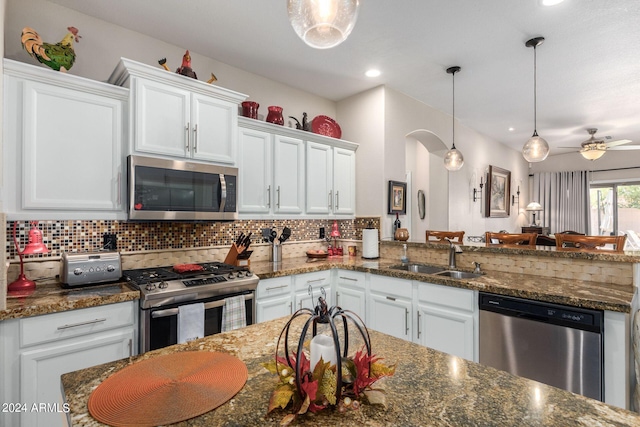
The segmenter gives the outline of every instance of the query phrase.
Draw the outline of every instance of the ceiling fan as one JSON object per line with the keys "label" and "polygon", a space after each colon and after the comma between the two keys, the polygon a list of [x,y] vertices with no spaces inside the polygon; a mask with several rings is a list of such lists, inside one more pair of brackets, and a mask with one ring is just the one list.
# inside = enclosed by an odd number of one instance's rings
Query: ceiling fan
{"label": "ceiling fan", "polygon": [[[581,149],[577,151],[586,159],[591,160],[596,160],[603,156],[607,150],[640,150],[640,146],[636,145],[624,146],[632,141],[631,140],[625,139],[611,141],[607,141],[613,138],[609,136],[605,136],[604,138],[596,138],[595,135],[597,128],[587,128],[587,132],[591,135],[589,139],[581,143]],[[574,147],[559,147],[562,148],[576,148]]]}

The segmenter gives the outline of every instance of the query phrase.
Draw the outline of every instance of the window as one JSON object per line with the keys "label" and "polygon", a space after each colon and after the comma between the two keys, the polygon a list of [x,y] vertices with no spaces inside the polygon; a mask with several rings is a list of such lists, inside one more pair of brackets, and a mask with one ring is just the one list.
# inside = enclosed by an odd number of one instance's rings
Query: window
{"label": "window", "polygon": [[628,249],[640,249],[640,203],[640,181],[630,183],[596,184],[590,186],[590,205],[591,209],[590,230],[590,235],[610,235],[627,234]]}

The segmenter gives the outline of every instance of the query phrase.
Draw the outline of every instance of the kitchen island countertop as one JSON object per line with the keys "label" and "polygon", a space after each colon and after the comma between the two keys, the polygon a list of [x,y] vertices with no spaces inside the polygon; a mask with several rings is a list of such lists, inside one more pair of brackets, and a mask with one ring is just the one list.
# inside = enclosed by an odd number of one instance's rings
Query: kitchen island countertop
{"label": "kitchen island countertop", "polygon": [[[349,410],[343,414],[330,409],[315,415],[308,414],[295,421],[293,425],[388,426],[538,426],[601,425],[640,426],[640,415],[604,403],[536,382],[522,378],[374,331],[370,331],[373,353],[383,358],[386,364],[396,364],[396,374],[375,383],[386,390],[387,408],[364,404],[357,410]],[[285,412],[266,413],[270,395],[278,379],[260,365],[273,358],[277,338],[287,319],[281,318],[275,320],[146,353],[130,360],[125,359],[62,375],[62,385],[66,401],[70,406],[69,417],[73,426],[89,427],[102,425],[88,414],[87,401],[92,391],[109,376],[132,363],[177,351],[220,351],[230,353],[243,361],[248,369],[248,381],[242,390],[231,400],[214,410],[177,424],[183,426],[251,426],[278,425]]]}

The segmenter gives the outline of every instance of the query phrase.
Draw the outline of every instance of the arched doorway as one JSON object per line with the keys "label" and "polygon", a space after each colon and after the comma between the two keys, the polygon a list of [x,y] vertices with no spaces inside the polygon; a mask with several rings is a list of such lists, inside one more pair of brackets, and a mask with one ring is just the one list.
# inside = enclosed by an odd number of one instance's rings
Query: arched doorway
{"label": "arched doorway", "polygon": [[[420,241],[424,239],[426,229],[448,230],[449,216],[448,173],[443,164],[443,158],[448,149],[447,145],[433,132],[423,129],[418,129],[406,134],[406,156],[405,163],[407,174],[407,191],[410,196],[407,200],[407,217],[411,223],[405,225],[409,230],[413,241]],[[425,192],[425,213],[424,218],[420,218],[418,203],[418,190]]]}

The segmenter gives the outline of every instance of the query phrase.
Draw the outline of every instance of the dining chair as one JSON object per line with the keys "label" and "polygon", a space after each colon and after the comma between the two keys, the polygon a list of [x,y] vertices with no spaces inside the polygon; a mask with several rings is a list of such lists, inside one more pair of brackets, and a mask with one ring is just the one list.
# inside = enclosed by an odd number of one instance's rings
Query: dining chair
{"label": "dining chair", "polygon": [[462,243],[464,237],[465,231],[444,231],[426,230],[426,242],[446,242],[445,238],[457,243]]}
{"label": "dining chair", "polygon": [[[561,250],[582,251],[602,251],[623,252],[627,235],[617,236],[594,236],[567,234],[562,234],[560,233],[555,235],[557,249]],[[613,245],[613,249],[609,246],[604,245]]]}
{"label": "dining chair", "polygon": [[[507,245],[513,245],[535,247],[536,245],[536,241],[537,233],[502,233],[486,232],[485,235],[486,246]],[[499,243],[493,243],[497,241]]]}
{"label": "dining chair", "polygon": [[536,238],[536,246],[550,246],[555,247],[556,245],[556,239],[553,237],[545,235],[539,234],[538,234]]}

